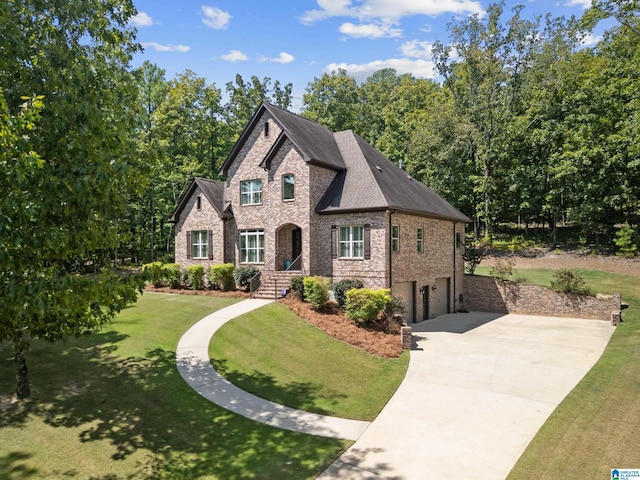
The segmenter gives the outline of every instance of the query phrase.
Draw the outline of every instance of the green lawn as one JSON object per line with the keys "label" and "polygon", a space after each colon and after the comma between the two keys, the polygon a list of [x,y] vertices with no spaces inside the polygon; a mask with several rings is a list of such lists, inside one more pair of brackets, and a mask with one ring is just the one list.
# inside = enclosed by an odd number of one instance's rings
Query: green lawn
{"label": "green lawn", "polygon": [[136,305],[125,310],[107,328],[88,339],[80,339],[64,344],[35,343],[27,356],[33,397],[27,402],[12,404],[7,400],[15,390],[13,354],[9,345],[0,343],[0,479],[64,478],[113,480],[122,479],[312,479],[352,443],[328,439],[271,428],[236,415],[215,406],[198,395],[182,380],[175,367],[175,347],[182,333],[198,319],[237,300],[206,297],[145,293]]}
{"label": "green lawn", "polygon": [[[598,271],[580,270],[592,292],[610,293],[621,292],[625,302],[629,303],[629,309],[623,312],[624,323],[617,327],[602,357],[594,367],[557,408],[532,441],[509,475],[508,480],[547,480],[563,478],[574,478],[597,479],[610,478],[611,468],[640,468],[640,276],[622,275]],[[548,285],[554,271],[518,269],[519,274],[532,283]],[[486,273],[487,269],[482,269],[477,273]]]}
{"label": "green lawn", "polygon": [[400,358],[391,360],[376,357],[350,345],[336,341],[318,328],[299,318],[281,304],[274,303],[229,322],[216,333],[210,345],[209,353],[215,368],[233,383],[261,397],[295,408],[328,415],[364,420],[373,420],[402,381],[407,368],[409,356],[406,350]]}

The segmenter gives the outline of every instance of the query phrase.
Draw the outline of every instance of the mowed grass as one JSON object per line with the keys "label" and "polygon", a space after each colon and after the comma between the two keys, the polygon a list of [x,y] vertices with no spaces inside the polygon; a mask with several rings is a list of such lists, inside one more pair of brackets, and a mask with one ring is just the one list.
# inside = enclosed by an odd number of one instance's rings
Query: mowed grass
{"label": "mowed grass", "polygon": [[383,359],[367,353],[355,347],[337,341],[321,330],[298,317],[281,304],[274,303],[232,320],[215,333],[209,351],[213,366],[233,383],[256,395],[287,406],[316,413],[362,420],[373,420],[393,394],[404,377],[408,364],[409,355],[406,350],[398,359]]}
{"label": "mowed grass", "polygon": [[[599,271],[575,270],[582,273],[588,286],[593,293],[622,293],[623,300],[629,304],[629,308],[623,311],[624,322],[617,327],[601,358],[594,367],[556,409],[527,448],[509,475],[508,480],[548,480],[562,478],[586,478],[591,479],[610,478],[612,468],[640,468],[640,275],[623,275]],[[540,270],[518,269],[519,274],[530,282],[548,286],[553,274],[553,270]]]}
{"label": "mowed grass", "polygon": [[197,319],[238,300],[207,297],[145,293],[134,306],[126,309],[107,327],[90,338],[75,340],[65,344],[34,343],[27,355],[32,391],[31,400],[13,403],[9,400],[15,390],[13,354],[10,344],[0,344],[0,479],[9,480],[45,478],[102,479],[307,479],[314,478],[352,443],[271,428],[236,415],[214,405],[201,397],[184,382],[175,367],[175,348],[180,337]]}

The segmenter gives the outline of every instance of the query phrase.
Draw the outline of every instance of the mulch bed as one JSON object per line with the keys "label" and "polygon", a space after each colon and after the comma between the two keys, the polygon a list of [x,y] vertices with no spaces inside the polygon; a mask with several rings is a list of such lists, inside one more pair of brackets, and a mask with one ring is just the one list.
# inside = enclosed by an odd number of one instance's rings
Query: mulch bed
{"label": "mulch bed", "polygon": [[362,328],[355,325],[353,321],[349,320],[335,303],[329,303],[321,313],[313,310],[309,304],[302,302],[292,296],[288,296],[277,301],[291,309],[295,314],[321,329],[333,337],[344,342],[362,349],[377,356],[385,358],[398,358],[402,352],[401,341],[399,333],[385,333],[379,330],[381,326],[376,325],[371,329]]}
{"label": "mulch bed", "polygon": [[206,290],[177,289],[169,287],[155,287],[152,285],[145,286],[145,291],[163,293],[190,295],[211,296],[215,297],[238,298],[249,298],[249,294],[238,290],[234,291]]}

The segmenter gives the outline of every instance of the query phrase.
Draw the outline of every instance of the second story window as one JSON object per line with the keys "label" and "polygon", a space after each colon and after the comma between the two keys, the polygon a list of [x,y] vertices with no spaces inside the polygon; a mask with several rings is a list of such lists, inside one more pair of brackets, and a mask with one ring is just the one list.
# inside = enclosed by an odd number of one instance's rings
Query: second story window
{"label": "second story window", "polygon": [[424,233],[423,228],[419,227],[421,228],[417,228],[417,238],[416,236],[417,242],[417,252],[421,254],[424,250]]}
{"label": "second story window", "polygon": [[395,225],[391,227],[391,248],[392,252],[399,252],[400,244],[400,235],[399,226]]}
{"label": "second story window", "polygon": [[282,176],[282,197],[284,201],[294,200],[295,196],[295,179],[294,174],[286,174]]}
{"label": "second story window", "polygon": [[249,180],[241,182],[241,192],[240,205],[258,205],[262,203],[262,184],[261,180]]}

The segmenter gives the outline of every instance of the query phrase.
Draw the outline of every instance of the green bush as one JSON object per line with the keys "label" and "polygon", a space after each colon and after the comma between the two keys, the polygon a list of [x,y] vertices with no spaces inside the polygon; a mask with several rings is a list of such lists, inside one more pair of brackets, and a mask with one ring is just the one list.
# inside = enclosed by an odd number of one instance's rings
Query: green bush
{"label": "green bush", "polygon": [[304,277],[299,275],[291,277],[290,282],[290,289],[301,301],[305,301],[304,288]]}
{"label": "green bush", "polygon": [[638,248],[634,241],[634,231],[628,223],[625,223],[615,234],[617,238],[613,240],[618,249],[616,255],[628,258],[634,257],[637,253]]}
{"label": "green bush", "polygon": [[346,291],[356,288],[363,288],[363,281],[356,279],[344,279],[332,285],[332,289],[334,293],[335,298],[338,304],[341,308],[345,308],[346,298]]}
{"label": "green bush", "polygon": [[260,271],[257,267],[251,266],[245,266],[237,268],[234,272],[233,275],[235,282],[238,287],[248,293],[250,289],[250,283],[251,279],[257,275]]}
{"label": "green bush", "polygon": [[319,310],[323,308],[329,299],[328,289],[329,291],[329,282],[327,278],[323,277],[314,276],[312,277],[305,277],[303,280],[305,301],[309,303],[315,310]]}
{"label": "green bush", "polygon": [[143,265],[142,270],[148,276],[148,280],[156,287],[170,286],[177,289],[180,285],[180,265],[175,263],[168,263],[166,264],[158,261],[156,262],[150,263]]}
{"label": "green bush", "polygon": [[583,276],[579,273],[564,269],[562,269],[555,272],[550,283],[552,290],[562,293],[569,293],[585,295],[589,295],[590,291],[586,286]]}
{"label": "green bush", "polygon": [[357,325],[362,326],[366,325],[371,322],[375,321],[391,300],[390,289],[370,289],[362,288],[360,289],[352,289],[346,292],[346,297],[345,310],[347,317],[353,320]]}
{"label": "green bush", "polygon": [[490,267],[489,274],[497,279],[502,281],[506,281],[510,280],[514,273],[514,262],[511,260],[505,260],[497,259],[494,266]]}
{"label": "green bush", "polygon": [[474,245],[465,246],[463,252],[463,259],[465,263],[465,272],[471,275],[473,275],[477,267],[486,256],[487,247],[482,244],[478,244]]}
{"label": "green bush", "polygon": [[212,289],[227,291],[235,289],[234,266],[232,263],[226,263],[211,266],[209,273],[209,281]]}
{"label": "green bush", "polygon": [[189,284],[193,290],[204,290],[204,265],[191,265],[186,268],[186,273]]}

